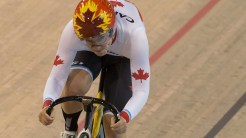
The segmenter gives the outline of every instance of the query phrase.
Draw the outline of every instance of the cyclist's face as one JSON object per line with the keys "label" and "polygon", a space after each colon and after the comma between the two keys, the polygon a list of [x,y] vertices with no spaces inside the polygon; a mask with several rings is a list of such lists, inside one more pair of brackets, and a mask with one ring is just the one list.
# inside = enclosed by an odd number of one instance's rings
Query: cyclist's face
{"label": "cyclist's face", "polygon": [[112,33],[113,33],[111,29],[110,31],[102,35],[94,37],[89,38],[85,38],[85,40],[87,44],[87,45],[95,54],[99,56],[103,56],[103,55],[107,54],[107,51],[109,47],[112,43],[112,38],[113,40]]}

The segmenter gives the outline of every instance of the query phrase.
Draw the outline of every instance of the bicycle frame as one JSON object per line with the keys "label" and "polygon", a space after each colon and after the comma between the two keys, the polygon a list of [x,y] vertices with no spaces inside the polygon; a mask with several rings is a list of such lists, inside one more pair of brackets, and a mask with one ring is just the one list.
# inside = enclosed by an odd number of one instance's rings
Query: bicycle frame
{"label": "bicycle frame", "polygon": [[[97,136],[100,130],[103,114],[103,107],[97,104],[96,106],[95,104],[95,111],[93,115],[93,119],[92,134],[93,136]],[[99,91],[97,95],[97,98],[102,99],[103,97],[103,93]],[[97,137],[92,137],[95,138]]]}
{"label": "bicycle frame", "polygon": [[[54,107],[55,106],[62,103],[70,101],[74,101],[82,103],[85,112],[86,112],[84,128],[83,131],[78,137],[81,138],[85,137],[88,138],[92,135],[93,138],[96,138],[98,135],[100,127],[102,123],[102,119],[103,109],[104,108],[105,108],[112,112],[115,118],[115,122],[117,122],[120,120],[120,116],[119,112],[115,106],[109,103],[108,103],[102,99],[103,85],[104,81],[105,69],[104,67],[101,72],[100,82],[99,87],[99,91],[96,98],[88,96],[73,96],[63,97],[56,100],[49,105],[46,112],[47,112],[48,115],[50,115],[52,110]],[[92,126],[89,132],[89,129],[88,129],[92,120],[93,120],[93,122]],[[100,104],[103,108],[100,108],[99,106]]]}
{"label": "bicycle frame", "polygon": [[[102,108],[98,105],[96,105],[96,110],[93,116],[93,123],[92,134],[93,136],[97,136],[98,135],[102,122],[101,124],[102,120],[103,112],[103,108]],[[103,99],[103,95],[104,81],[106,70],[106,69],[104,66],[101,70],[101,73],[99,85],[98,93],[96,97],[100,99]],[[97,137],[92,137],[95,138]],[[104,132],[103,133],[104,135]]]}

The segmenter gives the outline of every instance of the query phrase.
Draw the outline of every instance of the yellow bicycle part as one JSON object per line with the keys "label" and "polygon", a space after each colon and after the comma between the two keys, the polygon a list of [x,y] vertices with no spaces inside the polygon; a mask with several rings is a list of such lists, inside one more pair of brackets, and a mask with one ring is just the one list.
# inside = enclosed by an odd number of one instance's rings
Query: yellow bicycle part
{"label": "yellow bicycle part", "polygon": [[[95,114],[94,112],[93,119],[94,121],[93,122],[92,137],[92,138],[96,138],[99,132],[100,126],[102,120],[103,112],[103,107],[97,104],[98,105],[94,105],[96,106]],[[99,92],[98,93],[96,97],[100,99],[104,98],[103,97],[103,93],[101,91]]]}

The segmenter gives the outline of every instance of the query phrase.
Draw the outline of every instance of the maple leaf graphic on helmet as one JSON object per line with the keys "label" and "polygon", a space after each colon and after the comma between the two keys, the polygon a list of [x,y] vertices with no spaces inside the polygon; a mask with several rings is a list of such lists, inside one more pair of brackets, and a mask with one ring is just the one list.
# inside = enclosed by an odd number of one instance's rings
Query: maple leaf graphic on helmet
{"label": "maple leaf graphic on helmet", "polygon": [[[100,27],[98,26],[104,23],[103,19],[98,16],[94,19],[92,19],[94,14],[96,13],[94,12],[93,12],[88,9],[84,14],[85,17],[84,18],[85,21],[83,21],[78,18],[76,18],[76,21],[79,26],[81,26],[81,28],[77,31],[81,32],[79,33],[84,35],[84,37],[92,36],[90,35],[94,36],[98,34],[98,32],[102,32],[101,33],[104,31],[102,27]],[[88,29],[83,29],[86,28]],[[89,30],[91,31],[86,31]]]}
{"label": "maple leaf graphic on helmet", "polygon": [[147,80],[145,79],[149,78],[149,73],[145,72],[147,73],[144,73],[144,70],[140,68],[141,69],[137,70],[137,74],[136,72],[132,73],[132,75],[136,80],[140,80],[142,84],[142,80]]}
{"label": "maple leaf graphic on helmet", "polygon": [[60,56],[58,55],[57,54],[53,64],[56,66],[61,65],[59,64],[64,64],[64,60],[60,59]]}

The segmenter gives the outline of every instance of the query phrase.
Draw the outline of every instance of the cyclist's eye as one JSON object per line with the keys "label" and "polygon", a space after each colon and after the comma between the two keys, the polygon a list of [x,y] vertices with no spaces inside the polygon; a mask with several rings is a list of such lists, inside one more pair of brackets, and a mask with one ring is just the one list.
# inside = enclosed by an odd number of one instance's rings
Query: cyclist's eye
{"label": "cyclist's eye", "polygon": [[104,38],[102,37],[98,37],[96,41],[96,43],[101,43],[102,42]]}
{"label": "cyclist's eye", "polygon": [[93,45],[93,42],[91,41],[86,40],[86,43],[89,45]]}

